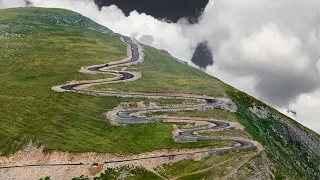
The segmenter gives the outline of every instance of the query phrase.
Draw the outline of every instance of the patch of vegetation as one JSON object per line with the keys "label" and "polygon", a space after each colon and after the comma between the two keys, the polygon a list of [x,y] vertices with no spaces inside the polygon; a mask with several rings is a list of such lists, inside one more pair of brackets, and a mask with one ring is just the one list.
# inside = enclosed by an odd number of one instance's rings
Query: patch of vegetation
{"label": "patch of vegetation", "polygon": [[76,178],[72,178],[72,180],[89,180],[91,179],[86,176],[82,175],[82,176]]}
{"label": "patch of vegetation", "polygon": [[164,165],[164,166],[157,168],[157,172],[163,176],[169,179],[214,179],[220,178],[225,176],[232,171],[232,168],[237,166],[237,164],[240,164],[242,160],[249,158],[257,152],[250,150],[252,151],[246,151],[229,153],[217,155],[212,155],[199,161],[190,160],[186,160],[176,163]]}
{"label": "patch of vegetation", "polygon": [[51,177],[47,176],[48,177],[41,178],[38,180],[51,180]]}
{"label": "patch of vegetation", "polygon": [[237,118],[235,114],[231,112],[225,110],[217,109],[212,109],[214,110],[196,111],[191,110],[183,111],[178,111],[162,112],[158,112],[148,113],[148,116],[159,116],[163,115],[172,116],[191,117],[210,118],[212,118],[218,120],[224,120],[233,121],[237,121]]}
{"label": "patch of vegetation", "polygon": [[[270,162],[266,159],[265,158],[265,154],[264,152],[258,153],[250,158],[250,160],[246,162],[241,166],[238,169],[234,174],[233,177],[236,177],[232,179],[256,179],[254,178],[263,179],[272,179],[275,173],[269,172],[274,170],[272,166],[270,166]],[[267,171],[263,169],[270,168],[270,170],[271,171]]]}
{"label": "patch of vegetation", "polygon": [[[136,180],[156,180],[161,179],[159,176],[154,173],[149,171],[142,167],[138,166],[139,167],[129,166],[121,166],[123,167],[113,168],[109,168],[102,173],[101,173],[99,177],[92,178],[92,180],[113,180],[117,179]],[[91,179],[86,176],[82,175],[82,176],[75,178],[71,179],[74,180],[89,180]]]}
{"label": "patch of vegetation", "polygon": [[206,136],[225,136],[240,137],[249,138],[250,140],[250,135],[247,133],[241,130],[235,129],[224,129],[226,130],[216,131],[207,131],[199,132],[199,135]]}
{"label": "patch of vegetation", "polygon": [[94,178],[94,180],[102,180],[119,179],[138,180],[145,180],[149,179],[156,180],[161,179],[160,177],[153,173],[149,171],[142,167],[137,167],[125,166],[121,166],[123,167],[113,169],[109,168],[103,173],[98,177]]}
{"label": "patch of vegetation", "polygon": [[131,66],[118,66],[116,67],[110,67],[111,70],[120,71],[122,71],[124,68],[126,71],[130,71],[133,70],[129,67]]}
{"label": "patch of vegetation", "polygon": [[74,80],[82,81],[89,80],[93,80],[104,79],[116,77],[115,75],[109,74],[80,74],[76,76]]}
{"label": "patch of vegetation", "polygon": [[182,105],[180,104],[186,105],[190,105],[199,104],[199,102],[195,100],[175,99],[165,99],[163,98],[155,99],[139,98],[144,101],[138,102],[131,102],[124,104],[123,103],[125,109],[139,108],[139,104],[143,106],[149,107],[151,103],[153,103],[158,106],[167,106]]}
{"label": "patch of vegetation", "polygon": [[151,101],[155,101],[157,105],[161,106],[172,105],[191,105],[198,104],[200,103],[196,100],[180,99],[167,99],[161,98],[159,99],[153,100]]}

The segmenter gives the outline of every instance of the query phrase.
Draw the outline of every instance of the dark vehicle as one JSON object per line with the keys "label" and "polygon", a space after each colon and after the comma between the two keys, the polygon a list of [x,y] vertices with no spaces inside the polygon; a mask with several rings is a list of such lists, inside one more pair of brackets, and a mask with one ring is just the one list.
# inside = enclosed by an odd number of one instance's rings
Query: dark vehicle
{"label": "dark vehicle", "polygon": [[105,67],[108,67],[109,65],[110,64],[105,64],[104,68]]}
{"label": "dark vehicle", "polygon": [[207,103],[215,103],[216,101],[217,100],[211,99],[206,99]]}
{"label": "dark vehicle", "polygon": [[92,166],[98,166],[100,164],[98,163],[93,163]]}

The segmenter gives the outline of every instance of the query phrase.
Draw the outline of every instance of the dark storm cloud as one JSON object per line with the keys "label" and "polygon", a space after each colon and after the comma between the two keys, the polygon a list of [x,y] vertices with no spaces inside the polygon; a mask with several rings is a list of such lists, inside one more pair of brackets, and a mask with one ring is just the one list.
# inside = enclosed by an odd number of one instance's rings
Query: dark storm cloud
{"label": "dark storm cloud", "polygon": [[207,40],[203,42],[199,43],[196,48],[194,53],[191,59],[191,61],[202,69],[204,69],[205,70],[208,66],[213,65],[214,61],[213,62],[213,57],[211,49],[209,49]]}
{"label": "dark storm cloud", "polygon": [[279,107],[285,107],[297,97],[302,93],[300,92],[308,93],[312,92],[319,87],[320,82],[319,80],[319,76],[306,72],[306,74],[302,76],[300,73],[295,73],[294,71],[290,72],[276,73],[273,74],[266,71],[260,73],[265,75],[261,77],[256,86],[257,92],[259,92],[262,98],[268,102]]}
{"label": "dark storm cloud", "polygon": [[105,6],[116,5],[128,16],[131,11],[135,10],[141,13],[145,13],[159,19],[166,19],[173,22],[177,22],[180,18],[187,17],[190,22],[197,22],[198,17],[200,16],[202,11],[206,6],[208,4],[208,0],[95,0],[95,3],[100,7]]}

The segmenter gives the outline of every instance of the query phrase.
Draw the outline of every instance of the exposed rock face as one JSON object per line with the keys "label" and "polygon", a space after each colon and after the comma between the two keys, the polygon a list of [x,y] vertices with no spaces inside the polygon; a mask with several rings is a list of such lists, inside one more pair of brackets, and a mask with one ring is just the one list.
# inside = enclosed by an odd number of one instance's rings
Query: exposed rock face
{"label": "exposed rock face", "polygon": [[[320,137],[316,134],[273,109],[265,105],[253,103],[248,104],[238,101],[236,103],[239,109],[239,113],[248,121],[253,129],[258,133],[257,137],[260,138],[262,143],[265,148],[268,158],[282,165],[276,165],[274,172],[282,172],[280,177],[295,178],[295,176],[300,177],[312,177],[312,179],[320,179],[320,163],[318,158],[320,154]],[[298,174],[299,171],[302,174]],[[286,172],[286,174],[282,173]]]}
{"label": "exposed rock face", "polygon": [[236,173],[232,175],[229,179],[241,179],[260,180],[264,180],[275,179],[274,173],[273,172],[277,170],[273,167],[273,163],[268,159],[267,155],[263,152],[253,157],[245,164],[239,169],[238,169]]}
{"label": "exposed rock face", "polygon": [[207,66],[213,65],[214,61],[213,59],[213,55],[211,51],[208,46],[208,42],[206,41],[199,43],[196,48],[192,58],[191,61],[202,69],[204,69],[205,70]]}
{"label": "exposed rock face", "polygon": [[[286,117],[282,116],[277,118],[281,123],[276,124],[272,125],[272,128],[277,135],[281,138],[284,144],[279,143],[278,147],[287,154],[290,159],[296,163],[296,165],[305,170],[310,177],[320,178],[320,164],[317,163],[317,155],[319,158],[320,152],[320,138],[313,133],[308,133],[308,130],[303,128],[296,124],[295,124]],[[307,167],[311,165],[309,164],[313,164],[313,168]]]}
{"label": "exposed rock face", "polygon": [[314,133],[308,133],[308,131],[301,128],[295,124],[294,125],[292,120],[291,122],[288,117],[279,115],[278,113],[275,113],[264,107],[260,107],[253,104],[253,106],[248,109],[255,115],[259,118],[262,119],[272,118],[277,120],[282,123],[272,126],[273,130],[277,132],[281,132],[280,136],[287,144],[291,144],[297,147],[301,150],[303,147],[305,151],[306,150],[310,149],[316,154],[320,157],[320,138],[315,136]]}

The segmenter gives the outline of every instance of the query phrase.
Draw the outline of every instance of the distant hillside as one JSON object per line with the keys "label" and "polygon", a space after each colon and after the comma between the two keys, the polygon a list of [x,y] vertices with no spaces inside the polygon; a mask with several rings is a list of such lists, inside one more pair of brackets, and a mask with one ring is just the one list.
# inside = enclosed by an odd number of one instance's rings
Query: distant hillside
{"label": "distant hillside", "polygon": [[[134,98],[130,97],[103,97],[72,93],[61,93],[52,91],[51,87],[73,80],[85,80],[109,78],[113,76],[102,74],[83,74],[78,71],[84,66],[109,63],[127,57],[126,44],[121,41],[119,35],[81,15],[68,10],[33,8],[0,9],[0,140],[0,151],[3,156],[9,156],[24,148],[26,145],[43,146],[46,152],[55,150],[65,152],[88,152],[111,153],[123,155],[130,155],[165,149],[200,148],[225,145],[226,141],[200,141],[192,143],[176,143],[172,137],[172,123],[153,123],[137,125],[115,126],[105,119],[105,113],[118,106],[130,108],[155,105],[160,106],[168,106],[198,103],[191,100]],[[123,167],[119,170],[109,169],[102,176],[112,178],[120,177],[126,171],[140,178],[154,178],[159,177],[185,179],[213,179],[225,177],[231,179],[320,179],[320,135],[303,126],[256,99],[191,66],[181,63],[163,51],[142,44],[145,55],[144,62],[126,67],[126,71],[140,71],[143,78],[132,82],[100,85],[91,87],[91,89],[109,91],[206,95],[214,97],[230,98],[239,109],[235,113],[224,110],[186,111],[155,113],[159,115],[211,118],[233,122],[239,122],[245,129],[231,129],[219,132],[204,132],[208,135],[245,137],[257,141],[263,145],[264,151],[251,150],[209,156],[199,161],[188,160],[167,164],[152,170],[138,169]],[[0,168],[0,174],[9,172]],[[123,67],[114,69],[120,71]],[[187,124],[178,124],[179,127]]]}

